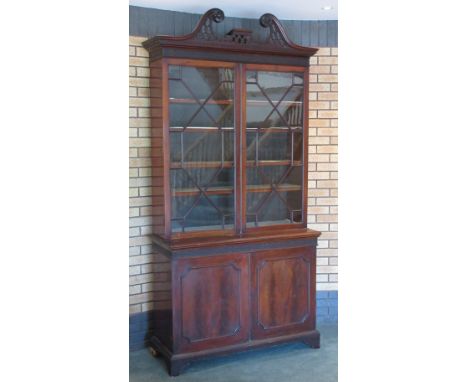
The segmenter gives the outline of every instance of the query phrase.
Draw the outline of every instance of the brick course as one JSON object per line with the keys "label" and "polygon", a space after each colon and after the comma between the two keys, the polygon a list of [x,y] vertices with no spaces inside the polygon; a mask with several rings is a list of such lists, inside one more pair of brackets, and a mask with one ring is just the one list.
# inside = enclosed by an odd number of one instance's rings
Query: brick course
{"label": "brick course", "polygon": [[147,38],[130,36],[130,57],[129,84],[130,88],[129,131],[129,164],[130,186],[129,195],[130,199],[129,220],[130,233],[129,264],[129,294],[130,314],[143,312],[154,309],[158,305],[162,306],[168,301],[170,286],[168,282],[168,261],[161,255],[152,251],[151,240],[151,235],[153,219],[153,183],[157,183],[157,178],[153,179],[152,174],[152,147],[157,149],[159,140],[152,138],[151,129],[150,86],[154,86],[149,79],[150,69],[147,51],[140,45]]}
{"label": "brick course", "polygon": [[[337,196],[338,146],[337,138],[338,132],[337,108],[338,90],[338,48],[320,48],[316,56],[311,58],[311,73],[313,73],[309,78],[310,99],[315,101],[309,103],[309,109],[316,109],[317,113],[310,113],[309,120],[310,131],[309,138],[309,154],[309,160],[317,163],[315,167],[309,166],[309,193],[308,214],[309,228],[321,230],[322,234],[318,241],[317,291],[333,291],[338,289],[338,247],[337,232],[338,212],[337,206],[338,202]],[[326,314],[320,311],[326,309],[318,304],[318,317]],[[311,181],[316,181],[315,188],[311,188]]]}

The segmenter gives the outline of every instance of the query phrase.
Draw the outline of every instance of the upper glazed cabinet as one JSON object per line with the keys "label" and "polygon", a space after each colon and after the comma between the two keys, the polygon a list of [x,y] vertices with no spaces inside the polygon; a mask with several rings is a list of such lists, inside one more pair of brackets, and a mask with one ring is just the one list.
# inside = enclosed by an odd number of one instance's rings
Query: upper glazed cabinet
{"label": "upper glazed cabinet", "polygon": [[225,18],[221,10],[213,9],[205,14],[191,34],[180,37],[162,36],[146,41],[144,45],[150,51],[152,124],[153,130],[153,176],[155,183],[153,206],[154,210],[154,233],[167,239],[181,237],[232,236],[278,229],[307,227],[307,168],[308,74],[309,58],[317,49],[298,46],[289,40],[277,19],[268,13],[259,20],[265,32],[259,41],[254,41],[251,30],[233,29],[221,38],[215,32],[215,25]]}

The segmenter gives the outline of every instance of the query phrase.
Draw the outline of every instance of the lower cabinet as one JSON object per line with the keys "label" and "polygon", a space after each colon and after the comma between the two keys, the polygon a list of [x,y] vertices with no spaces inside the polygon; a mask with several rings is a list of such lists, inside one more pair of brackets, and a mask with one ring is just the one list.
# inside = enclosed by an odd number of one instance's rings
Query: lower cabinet
{"label": "lower cabinet", "polygon": [[177,375],[181,369],[194,360],[282,342],[302,341],[315,348],[319,347],[319,334],[315,329],[315,245],[299,247],[216,254],[193,256],[178,256],[171,259],[172,269],[171,274],[172,294],[170,338],[166,340],[161,332],[151,339],[152,344],[167,360],[171,375]]}
{"label": "lower cabinet", "polygon": [[173,300],[174,304],[174,351],[195,351],[240,343],[252,339],[260,339],[290,334],[315,329],[315,259],[313,246],[299,248],[269,250],[249,253],[189,258],[178,260],[175,267],[175,279]]}

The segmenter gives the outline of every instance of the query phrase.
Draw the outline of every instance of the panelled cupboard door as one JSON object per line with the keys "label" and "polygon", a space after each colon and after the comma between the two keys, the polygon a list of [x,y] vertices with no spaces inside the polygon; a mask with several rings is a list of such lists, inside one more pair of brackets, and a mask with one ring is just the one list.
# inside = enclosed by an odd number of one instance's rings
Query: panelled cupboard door
{"label": "panelled cupboard door", "polygon": [[178,260],[175,265],[175,275],[173,284],[175,352],[197,351],[244,342],[248,339],[249,320],[248,313],[248,282],[248,256],[241,254],[213,256]]}
{"label": "panelled cupboard door", "polygon": [[314,316],[315,308],[315,248],[311,247],[300,247],[302,248],[282,249],[256,252],[252,257],[252,268],[251,273],[253,290],[252,295],[252,338],[257,339],[292,334],[303,331],[315,329],[315,320]]}

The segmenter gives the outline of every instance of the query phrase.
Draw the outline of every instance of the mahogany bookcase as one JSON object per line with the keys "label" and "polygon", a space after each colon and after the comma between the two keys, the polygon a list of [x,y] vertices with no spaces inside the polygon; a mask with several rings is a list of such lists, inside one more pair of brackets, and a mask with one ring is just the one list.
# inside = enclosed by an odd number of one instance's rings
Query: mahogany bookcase
{"label": "mahogany bookcase", "polygon": [[167,256],[171,263],[171,295],[170,308],[155,311],[154,335],[150,340],[154,353],[165,357],[171,375],[178,375],[183,367],[195,360],[285,342],[302,341],[314,348],[319,348],[320,336],[316,328],[316,242],[320,232],[307,229],[308,91],[309,59],[318,49],[296,45],[289,39],[277,18],[269,13],[260,17],[260,24],[266,31],[264,39],[254,39],[251,30],[235,28],[222,37],[214,32],[214,25],[223,21],[225,13],[215,8],[204,14],[193,31],[185,36],[156,36],[142,43],[149,52],[152,138],[153,216],[153,242],[156,250]]}

